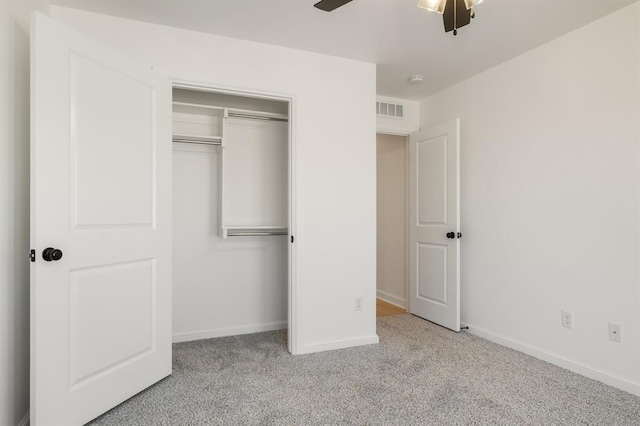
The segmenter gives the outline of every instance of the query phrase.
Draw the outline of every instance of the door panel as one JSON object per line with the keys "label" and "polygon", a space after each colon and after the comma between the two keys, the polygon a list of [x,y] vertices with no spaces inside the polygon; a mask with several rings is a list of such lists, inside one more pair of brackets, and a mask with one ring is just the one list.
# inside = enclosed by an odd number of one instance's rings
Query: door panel
{"label": "door panel", "polygon": [[[70,56],[70,78],[71,150],[76,154],[72,160],[72,202],[75,226],[102,226],[153,225],[154,178],[153,169],[156,112],[154,98],[155,88],[122,72],[117,72],[108,65],[72,52]],[[106,207],[115,205],[122,207],[116,209]],[[112,173],[115,168],[119,173]]]}
{"label": "door panel", "polygon": [[[84,424],[171,373],[171,93],[169,81],[42,15],[36,13],[33,23],[32,50],[31,243],[37,254],[31,270],[31,424]],[[41,254],[46,247],[61,248],[63,255],[58,261],[45,261]]]}
{"label": "door panel", "polygon": [[70,383],[72,388],[77,388],[100,376],[116,370],[136,357],[147,354],[153,350],[154,336],[156,329],[153,312],[155,311],[153,293],[155,285],[155,265],[153,259],[136,262],[88,268],[70,272]]}
{"label": "door panel", "polygon": [[447,224],[447,178],[446,174],[447,150],[447,138],[443,136],[439,136],[434,138],[421,141],[417,143],[417,172],[418,176],[417,181],[417,194],[418,222],[419,226],[434,224]]}
{"label": "door panel", "polygon": [[[419,132],[410,137],[410,260],[410,279],[409,312],[456,331],[460,330],[459,307],[459,265],[460,247],[458,235],[460,228],[459,201],[459,120],[453,120]],[[454,239],[448,238],[446,234],[454,232]]]}
{"label": "door panel", "polygon": [[446,271],[447,261],[447,247],[440,245],[418,243],[418,247],[417,266],[418,270],[417,275],[417,298],[428,302],[439,303],[445,306],[447,305],[447,275]]}

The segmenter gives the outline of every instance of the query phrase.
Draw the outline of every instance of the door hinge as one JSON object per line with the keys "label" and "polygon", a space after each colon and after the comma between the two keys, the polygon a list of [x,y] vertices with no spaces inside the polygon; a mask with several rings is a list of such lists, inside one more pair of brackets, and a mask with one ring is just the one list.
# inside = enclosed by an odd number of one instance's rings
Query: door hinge
{"label": "door hinge", "polygon": [[295,236],[291,235],[291,243],[294,243],[294,237]]}
{"label": "door hinge", "polygon": [[32,250],[31,248],[29,256],[31,262],[35,262],[36,258],[36,252],[33,248]]}

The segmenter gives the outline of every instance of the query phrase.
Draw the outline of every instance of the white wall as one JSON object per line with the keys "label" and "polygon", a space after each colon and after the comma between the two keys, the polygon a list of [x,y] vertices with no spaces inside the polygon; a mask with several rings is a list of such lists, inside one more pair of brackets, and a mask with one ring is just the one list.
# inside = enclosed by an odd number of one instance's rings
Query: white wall
{"label": "white wall", "polygon": [[224,239],[219,236],[219,149],[208,146],[185,144],[174,144],[173,153],[173,259],[173,342],[200,339],[287,328],[287,256],[288,242],[286,236],[261,237],[232,237]]}
{"label": "white wall", "polygon": [[[375,125],[375,65],[361,62],[138,22],[70,9],[54,7],[53,14],[57,19],[93,38],[174,78],[225,87],[292,95],[295,99],[292,113],[294,122],[296,198],[297,218],[295,229],[297,256],[297,305],[294,350],[299,353],[377,342],[375,326],[375,226]],[[357,297],[364,298],[364,311],[355,312],[353,300]],[[341,99],[341,109],[334,109],[336,99]]]}
{"label": "white wall", "polygon": [[377,96],[376,101],[403,105],[404,118],[400,119],[396,118],[390,118],[381,116],[377,116],[376,127],[377,132],[380,133],[398,135],[406,135],[418,131],[420,127],[420,102],[405,99],[381,96]]}
{"label": "white wall", "polygon": [[46,12],[46,3],[42,1],[16,1],[0,0],[0,249],[0,425],[15,425],[25,420],[29,409],[29,264],[28,260],[29,240],[29,38],[29,13],[36,8]]}
{"label": "white wall", "polygon": [[377,297],[386,301],[407,308],[407,213],[407,137],[378,134],[377,139]]}
{"label": "white wall", "polygon": [[[640,108],[640,4],[635,4],[422,101],[421,123],[423,127],[455,117],[461,117],[462,217],[462,320],[475,332],[586,374],[640,395],[640,285],[639,281],[640,237],[639,180]],[[608,322],[622,324],[622,344],[608,341]],[[574,312],[574,330],[561,327],[562,309]]]}

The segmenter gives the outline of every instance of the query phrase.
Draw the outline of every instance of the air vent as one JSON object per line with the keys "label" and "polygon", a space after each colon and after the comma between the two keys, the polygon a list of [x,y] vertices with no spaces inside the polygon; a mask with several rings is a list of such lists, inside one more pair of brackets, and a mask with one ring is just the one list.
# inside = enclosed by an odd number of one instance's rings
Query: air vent
{"label": "air vent", "polygon": [[378,116],[393,118],[404,119],[404,110],[403,105],[399,104],[395,104],[384,102],[376,102],[376,112]]}

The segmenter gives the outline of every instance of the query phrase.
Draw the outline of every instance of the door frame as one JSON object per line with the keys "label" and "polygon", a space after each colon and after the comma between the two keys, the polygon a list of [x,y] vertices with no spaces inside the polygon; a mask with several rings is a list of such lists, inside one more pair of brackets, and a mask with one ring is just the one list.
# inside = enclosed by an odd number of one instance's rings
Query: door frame
{"label": "door frame", "polygon": [[[206,92],[255,98],[283,102],[287,102],[288,106],[288,163],[289,167],[288,174],[288,226],[289,232],[287,239],[296,236],[297,226],[297,181],[296,176],[297,168],[296,131],[295,120],[297,104],[295,95],[269,92],[258,90],[229,87],[213,83],[189,81],[169,77],[172,88],[196,90]],[[289,352],[294,355],[298,354],[299,340],[297,323],[298,313],[297,258],[297,244],[288,242],[288,284],[287,347]]]}
{"label": "door frame", "polygon": [[[405,259],[405,281],[404,285],[406,298],[406,306],[404,307],[407,311],[407,314],[410,310],[409,285],[410,262],[409,245],[409,232],[410,226],[409,222],[410,212],[410,202],[409,197],[410,195],[409,182],[410,177],[409,172],[410,160],[409,153],[411,132],[404,132],[381,130],[376,129],[376,135],[383,135],[403,137],[405,146],[405,235],[407,255]],[[376,170],[376,180],[378,175]],[[377,292],[377,282],[376,284],[376,294]]]}

